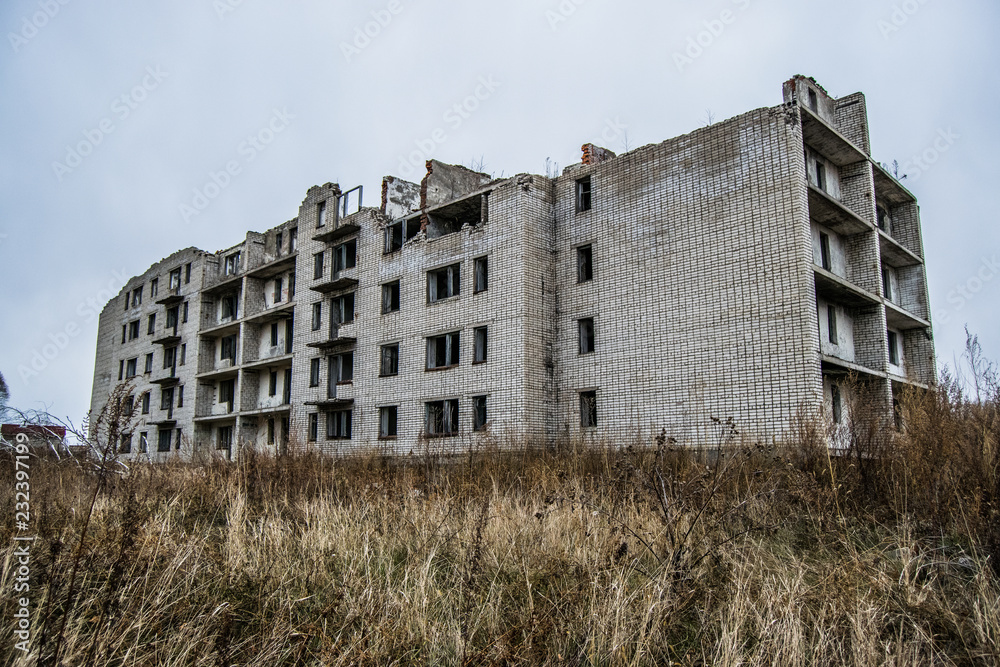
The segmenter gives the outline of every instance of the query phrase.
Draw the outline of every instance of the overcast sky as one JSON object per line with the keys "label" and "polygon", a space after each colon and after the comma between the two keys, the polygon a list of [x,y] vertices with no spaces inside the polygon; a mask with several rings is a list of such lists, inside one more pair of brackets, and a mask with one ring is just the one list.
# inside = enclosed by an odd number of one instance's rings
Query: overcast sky
{"label": "overcast sky", "polygon": [[861,91],[867,96],[874,159],[898,162],[921,206],[938,359],[948,364],[963,351],[965,325],[979,335],[986,354],[999,359],[1000,236],[994,199],[1000,174],[997,75],[1000,58],[1000,5],[986,0],[861,0],[822,3],[787,0],[718,0],[697,3],[624,0],[509,0],[505,2],[186,0],[152,3],[111,0],[3,0],[0,11],[0,243],[0,367],[18,408],[43,408],[78,422],[89,408],[98,312],[124,281],[177,249],[194,246],[213,252],[294,217],[308,187],[317,184],[364,185],[365,204],[378,205],[382,175],[414,176],[425,157],[476,166],[496,175],[545,172],[547,158],[563,167],[579,161],[581,143],[592,141],[617,151],[667,139],[752,109],[781,104],[781,83],[796,73],[815,77],[834,97]]}

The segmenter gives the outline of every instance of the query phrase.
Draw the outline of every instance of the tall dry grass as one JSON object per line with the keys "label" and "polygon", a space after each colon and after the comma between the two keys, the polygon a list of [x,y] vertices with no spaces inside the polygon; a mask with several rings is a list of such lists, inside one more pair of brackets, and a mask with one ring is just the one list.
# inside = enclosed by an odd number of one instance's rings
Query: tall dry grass
{"label": "tall dry grass", "polygon": [[[446,458],[390,459],[375,454],[335,460],[311,454],[277,459],[249,455],[236,464],[136,466],[123,475],[112,466],[87,467],[70,460],[33,461],[31,500],[39,539],[31,550],[32,652],[27,658],[13,649],[11,594],[3,597],[0,651],[5,664],[74,665],[664,665],[994,665],[1000,663],[1000,600],[997,501],[998,394],[975,400],[946,378],[940,389],[905,397],[906,434],[897,433],[874,412],[856,412],[851,447],[843,456],[828,456],[816,423],[804,422],[798,441],[781,447],[739,442],[732,424],[719,423],[726,437],[715,451],[699,454],[678,446],[664,433],[645,450],[602,448],[581,453],[494,449]],[[12,590],[13,547],[3,547],[0,586]],[[13,515],[12,477],[2,478],[4,511]]]}

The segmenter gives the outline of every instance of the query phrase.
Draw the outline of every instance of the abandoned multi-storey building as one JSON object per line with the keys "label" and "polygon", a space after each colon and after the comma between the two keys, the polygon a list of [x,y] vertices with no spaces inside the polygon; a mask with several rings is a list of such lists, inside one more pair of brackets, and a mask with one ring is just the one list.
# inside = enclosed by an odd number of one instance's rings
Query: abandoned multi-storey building
{"label": "abandoned multi-storey building", "polygon": [[858,374],[890,405],[905,386],[933,383],[935,363],[918,209],[915,197],[871,158],[865,99],[861,93],[834,99],[812,80],[798,75],[784,84],[784,104],[753,111],[620,156],[587,143],[582,161],[553,178],[530,174],[500,179],[431,160],[421,184],[386,176],[379,208],[362,207],[362,191],[331,184],[309,188],[296,218],[215,254],[191,248],[173,254],[130,281],[101,314],[91,408],[101,410],[114,386],[129,379],[137,426],[119,444],[124,455],[160,457],[215,452],[234,458],[244,445],[277,452],[296,447],[338,452],[375,446],[403,453],[424,448],[463,449],[487,439],[547,443],[578,437],[622,443],[666,430],[682,443],[711,438],[716,420],[729,421],[754,438],[779,438],[791,432],[801,414],[844,420],[846,375]]}

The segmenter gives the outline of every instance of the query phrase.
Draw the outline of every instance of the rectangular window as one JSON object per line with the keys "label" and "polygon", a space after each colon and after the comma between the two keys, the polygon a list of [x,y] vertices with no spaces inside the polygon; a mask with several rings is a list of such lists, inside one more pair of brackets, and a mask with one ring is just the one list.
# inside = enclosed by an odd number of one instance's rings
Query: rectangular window
{"label": "rectangular window", "polygon": [[147,373],[152,373],[153,367],[153,353],[147,353],[145,357],[145,362],[144,373],[149,374]]}
{"label": "rectangular window", "polygon": [[183,313],[182,322],[186,323],[188,322],[189,308],[189,304],[186,300],[183,305]]}
{"label": "rectangular window", "polygon": [[577,282],[580,283],[591,281],[593,278],[593,268],[592,245],[587,245],[577,248]]}
{"label": "rectangular window", "polygon": [[833,422],[836,424],[840,424],[842,420],[842,398],[840,388],[836,383],[831,386],[831,402]]}
{"label": "rectangular window", "polygon": [[324,274],[324,252],[320,252],[313,255],[314,259],[314,281],[322,278]]}
{"label": "rectangular window", "polygon": [[268,393],[269,397],[273,397],[277,395],[277,381],[278,375],[277,371],[272,370],[269,374],[269,386]]}
{"label": "rectangular window", "polygon": [[148,449],[148,437],[147,432],[141,432],[139,438],[138,449],[139,453],[147,453]]}
{"label": "rectangular window", "polygon": [[180,385],[178,388],[178,396],[177,407],[179,408],[183,407],[184,397],[184,386]]}
{"label": "rectangular window", "polygon": [[428,304],[458,295],[460,294],[460,263],[427,272]]}
{"label": "rectangular window", "polygon": [[312,305],[312,330],[315,331],[321,329],[322,323],[322,302],[317,302]]}
{"label": "rectangular window", "polygon": [[334,272],[338,272],[356,267],[356,260],[357,240],[353,239],[335,247],[333,252],[334,260]]}
{"label": "rectangular window", "polygon": [[825,191],[826,189],[826,170],[825,166],[822,162],[817,159],[816,164],[816,174],[817,184],[818,188]]}
{"label": "rectangular window", "polygon": [[325,227],[327,216],[327,206],[325,201],[321,202],[317,205],[317,228]]}
{"label": "rectangular window", "polygon": [[267,424],[267,444],[271,445],[275,444],[275,421],[273,418],[269,418]]}
{"label": "rectangular window", "polygon": [[289,234],[289,246],[290,252],[295,252],[297,249],[297,227],[290,229]]}
{"label": "rectangular window", "polygon": [[235,275],[238,273],[240,266],[240,252],[236,252],[225,258],[225,269],[224,273],[228,276]]}
{"label": "rectangular window", "polygon": [[276,254],[281,255],[283,248],[283,240],[284,240],[282,232],[276,232],[275,238]]}
{"label": "rectangular window", "polygon": [[472,396],[473,406],[473,431],[483,431],[486,427],[488,417],[487,412],[487,396]]}
{"label": "rectangular window", "polygon": [[334,411],[327,413],[327,440],[342,439],[350,439],[352,431],[352,410],[344,410],[342,411]]}
{"label": "rectangular window", "polygon": [[888,234],[892,233],[891,224],[891,218],[887,209],[879,203],[877,206],[877,220],[878,228]]}
{"label": "rectangular window", "polygon": [[181,351],[179,365],[184,365],[186,362],[186,343],[181,345]]}
{"label": "rectangular window", "polygon": [[296,274],[292,272],[288,274],[288,296],[289,300],[293,300],[295,296],[296,292]]}
{"label": "rectangular window", "polygon": [[443,335],[427,338],[426,370],[432,370],[454,367],[460,364],[460,332],[454,332]]}
{"label": "rectangular window", "polygon": [[174,329],[175,333],[178,325],[178,320],[179,310],[177,306],[175,306],[166,310],[166,320],[165,329]]}
{"label": "rectangular window", "polygon": [[578,320],[578,346],[579,354],[586,354],[594,352],[595,348],[595,330],[593,318],[586,318]]}
{"label": "rectangular window", "polygon": [[157,433],[156,451],[161,452],[170,452],[170,444],[174,438],[174,432],[165,429]]}
{"label": "rectangular window", "polygon": [[331,305],[333,323],[339,325],[348,324],[354,321],[355,317],[355,297],[354,293],[349,293],[333,299]]}
{"label": "rectangular window", "polygon": [[127,325],[123,325],[122,328],[121,342],[123,345],[126,341]]}
{"label": "rectangular window", "polygon": [[329,370],[332,378],[338,384],[344,384],[353,382],[354,360],[353,352],[350,352],[329,357]]}
{"label": "rectangular window", "polygon": [[310,360],[310,387],[315,387],[319,386],[320,382],[321,358],[315,358]]}
{"label": "rectangular window", "polygon": [[221,340],[221,349],[220,360],[230,359],[234,366],[236,362],[237,334],[223,337]]}
{"label": "rectangular window", "polygon": [[160,410],[172,410],[173,406],[173,388],[161,388],[161,401]]}
{"label": "rectangular window", "polygon": [[279,342],[279,326],[277,322],[272,322],[270,330],[270,345],[274,347],[278,346]]}
{"label": "rectangular window", "polygon": [[132,435],[128,433],[121,434],[120,440],[119,453],[126,454],[131,453],[132,445]]}
{"label": "rectangular window", "polygon": [[380,363],[380,376],[394,376],[398,374],[399,362],[399,343],[387,345],[381,346]]}
{"label": "rectangular window", "polygon": [[221,426],[218,428],[217,441],[217,449],[222,450],[227,450],[231,449],[233,438],[233,426]]}
{"label": "rectangular window", "polygon": [[141,397],[141,414],[146,415],[150,413],[150,392],[144,392]]}
{"label": "rectangular window", "polygon": [[119,368],[118,381],[122,381],[124,377],[124,360],[120,360],[119,364]]}
{"label": "rectangular window", "polygon": [[379,407],[379,439],[393,439],[397,437],[398,410],[397,406]]}
{"label": "rectangular window", "polygon": [[219,381],[219,397],[218,404],[229,404],[229,410],[232,411],[232,406],[235,400],[235,379],[231,379],[227,380]]}
{"label": "rectangular window", "polygon": [[163,368],[166,369],[172,368],[176,365],[177,347],[165,347],[163,353]]}
{"label": "rectangular window", "polygon": [[821,263],[822,268],[830,272],[832,265],[831,261],[830,242],[829,235],[821,232],[820,237]]}
{"label": "rectangular window", "polygon": [[576,181],[575,189],[576,209],[577,213],[590,210],[592,202],[592,194],[591,177],[587,176]]}
{"label": "rectangular window", "polygon": [[143,285],[133,290],[132,307],[134,308],[140,306],[142,302],[143,290]]}
{"label": "rectangular window", "polygon": [[883,289],[885,298],[890,301],[894,301],[893,296],[889,267],[883,267],[882,272]]}
{"label": "rectangular window", "polygon": [[581,428],[592,428],[597,426],[597,410],[596,391],[584,391],[579,394],[580,410]]}
{"label": "rectangular window", "polygon": [[316,442],[318,438],[318,413],[310,413],[308,416],[308,433],[307,437],[309,442]]}
{"label": "rectangular window", "polygon": [[190,283],[191,275],[191,270],[192,264],[188,262],[185,266],[185,284]]}
{"label": "rectangular window", "polygon": [[488,290],[489,282],[488,257],[485,256],[474,259],[474,294]]}
{"label": "rectangular window", "polygon": [[277,277],[275,279],[273,295],[273,301],[276,305],[282,301],[282,294],[284,285],[283,282],[283,278]]}
{"label": "rectangular window", "polygon": [[175,449],[179,451],[181,449],[182,439],[182,429],[178,428],[176,431]]}
{"label": "rectangular window", "polygon": [[179,267],[170,272],[169,277],[169,289],[173,291],[175,290],[179,290],[181,282],[181,268]]}
{"label": "rectangular window", "polygon": [[151,298],[157,296],[158,290],[158,278],[153,278],[150,283],[150,294]]}
{"label": "rectangular window", "polygon": [[835,345],[839,345],[839,341],[837,325],[837,311],[836,307],[832,305],[828,305],[827,309],[828,329],[828,334],[829,342]]}
{"label": "rectangular window", "polygon": [[403,231],[404,222],[400,221],[388,226],[385,231],[384,254],[388,254],[401,248],[403,244]]}
{"label": "rectangular window", "polygon": [[459,402],[456,398],[447,400],[435,401],[426,403],[426,422],[425,427],[427,435],[435,437],[454,435],[458,433],[459,427]]}
{"label": "rectangular window", "polygon": [[818,113],[818,99],[816,91],[810,88],[808,91],[808,101],[809,107],[814,113]]}
{"label": "rectangular window", "polygon": [[893,365],[899,365],[898,335],[892,331],[887,331],[888,342],[889,362]]}
{"label": "rectangular window", "polygon": [[237,295],[233,294],[222,297],[221,304],[221,316],[223,320],[236,319],[238,312],[238,299]]}
{"label": "rectangular window", "polygon": [[400,281],[398,280],[382,285],[382,313],[385,314],[400,310]]}
{"label": "rectangular window", "polygon": [[488,335],[488,327],[478,327],[474,329],[474,356],[473,363],[483,363],[487,361]]}
{"label": "rectangular window", "polygon": [[130,378],[134,377],[137,373],[137,358],[133,358],[128,360],[126,364],[126,378]]}
{"label": "rectangular window", "polygon": [[139,319],[129,323],[129,327],[128,338],[130,341],[139,338],[140,334],[140,323]]}

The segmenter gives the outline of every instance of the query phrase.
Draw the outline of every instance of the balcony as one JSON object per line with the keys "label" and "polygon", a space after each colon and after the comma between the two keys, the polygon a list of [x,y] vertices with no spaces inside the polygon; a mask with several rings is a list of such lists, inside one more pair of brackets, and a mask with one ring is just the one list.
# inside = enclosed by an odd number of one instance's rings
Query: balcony
{"label": "balcony", "polygon": [[261,279],[269,279],[287,272],[295,268],[297,253],[296,252],[279,257],[247,271],[245,276]]}
{"label": "balcony", "polygon": [[853,308],[860,308],[880,304],[883,300],[878,296],[867,291],[845,279],[817,266],[813,266],[815,284],[817,295],[836,303]]}
{"label": "balcony", "polygon": [[179,378],[177,377],[176,366],[173,366],[168,369],[165,369],[167,373],[150,381],[152,384],[156,384],[162,387],[167,387],[177,385],[179,382]]}
{"label": "balcony", "polygon": [[296,301],[286,301],[252,314],[245,317],[243,321],[253,324],[262,324],[291,318],[296,304]]}
{"label": "balcony", "polygon": [[180,294],[180,284],[178,286],[168,289],[165,296],[154,303],[166,306],[172,306],[178,304],[183,301],[183,297]]}
{"label": "balcony", "polygon": [[294,355],[290,353],[285,353],[285,346],[275,346],[274,350],[277,350],[271,355],[267,356],[251,361],[245,362],[242,367],[247,370],[252,370],[264,367],[277,367],[290,365],[293,359]]}
{"label": "balcony", "polygon": [[356,346],[357,340],[356,336],[350,335],[354,333],[353,322],[342,325],[334,325],[331,331],[328,339],[318,342],[308,343],[307,347],[315,348],[328,353],[351,350]]}
{"label": "balcony", "polygon": [[165,329],[163,335],[162,335],[151,342],[156,345],[171,346],[178,344],[181,340],[181,336],[178,335],[177,330],[177,324],[169,328]]}
{"label": "balcony", "polygon": [[885,301],[887,327],[903,331],[915,329],[921,329],[930,330],[931,326],[930,322],[918,317],[899,306],[889,301]]}
{"label": "balcony", "polygon": [[875,191],[878,200],[887,203],[891,206],[895,206],[916,201],[916,197],[897,180],[879,165],[873,162]]}
{"label": "balcony", "polygon": [[848,236],[855,234],[872,231],[875,227],[866,221],[823,190],[809,184],[808,189],[809,214],[816,222],[831,229],[841,235]]}
{"label": "balcony", "polygon": [[203,380],[209,379],[216,380],[230,379],[237,376],[239,371],[240,367],[233,359],[216,360],[213,368],[201,372],[196,375],[196,379]]}
{"label": "balcony", "polygon": [[883,263],[896,268],[923,264],[922,260],[918,256],[902,245],[892,237],[879,229],[879,238],[880,252]]}
{"label": "balcony", "polygon": [[333,273],[330,279],[310,286],[311,290],[324,294],[328,294],[343,291],[354,288],[359,284],[357,277],[357,267]]}
{"label": "balcony", "polygon": [[842,167],[847,165],[869,160],[869,156],[806,107],[800,105],[804,143],[821,153],[825,157],[838,166]]}

